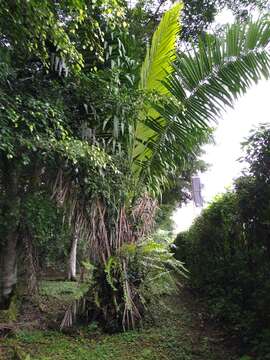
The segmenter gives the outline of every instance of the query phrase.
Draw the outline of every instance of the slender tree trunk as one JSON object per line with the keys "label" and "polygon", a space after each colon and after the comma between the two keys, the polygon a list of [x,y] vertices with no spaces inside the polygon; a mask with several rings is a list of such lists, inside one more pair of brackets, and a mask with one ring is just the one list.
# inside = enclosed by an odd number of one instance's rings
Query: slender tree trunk
{"label": "slender tree trunk", "polygon": [[68,280],[76,281],[76,270],[77,254],[78,236],[78,230],[76,224],[75,226],[75,230],[72,237],[71,241],[71,245],[68,262]]}
{"label": "slender tree trunk", "polygon": [[28,228],[26,230],[23,235],[23,240],[22,238],[23,243],[25,259],[24,264],[26,271],[27,281],[26,279],[27,284],[27,288],[28,294],[30,297],[34,297],[38,296],[38,288],[37,273],[37,269],[34,252],[34,248],[32,235]]}

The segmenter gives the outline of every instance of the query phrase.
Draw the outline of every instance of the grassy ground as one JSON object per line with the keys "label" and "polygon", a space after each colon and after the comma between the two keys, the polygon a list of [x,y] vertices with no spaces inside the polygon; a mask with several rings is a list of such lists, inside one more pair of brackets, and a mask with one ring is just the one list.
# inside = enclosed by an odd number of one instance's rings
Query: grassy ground
{"label": "grassy ground", "polygon": [[[233,355],[233,350],[225,341],[222,332],[212,327],[203,320],[203,315],[198,308],[191,295],[186,291],[182,291],[180,295],[165,300],[165,306],[155,307],[152,311],[152,316],[145,328],[137,331],[130,331],[125,333],[112,335],[103,335],[94,322],[86,327],[77,328],[76,332],[68,335],[58,331],[34,329],[20,329],[5,338],[0,339],[0,359],[7,360],[11,359],[30,360],[119,360],[224,360],[240,360],[238,356]],[[57,313],[68,301],[79,296],[85,289],[74,283],[45,281],[42,285],[41,290],[42,297],[41,304],[44,308],[43,312]]]}

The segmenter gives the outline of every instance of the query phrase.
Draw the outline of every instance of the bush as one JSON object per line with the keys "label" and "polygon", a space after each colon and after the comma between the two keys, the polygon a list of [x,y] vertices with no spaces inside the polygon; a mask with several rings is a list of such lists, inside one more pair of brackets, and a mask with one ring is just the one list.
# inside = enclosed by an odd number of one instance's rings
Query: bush
{"label": "bush", "polygon": [[100,308],[99,318],[100,322],[105,326],[105,330],[114,332],[118,330],[131,328],[138,325],[141,321],[144,313],[149,303],[161,300],[164,295],[173,293],[177,288],[177,280],[176,275],[185,276],[186,271],[181,262],[175,259],[170,250],[170,244],[163,239],[159,242],[148,239],[138,244],[131,244],[123,245],[120,252],[117,256],[111,256],[103,268],[98,268],[94,273],[93,286],[90,292],[90,308],[92,303],[95,302],[94,308]]}
{"label": "bush", "polygon": [[[190,271],[190,285],[205,296],[211,312],[214,317],[223,321],[233,330],[240,334],[244,343],[253,344],[259,359],[265,359],[266,349],[265,343],[270,331],[270,313],[269,309],[270,297],[270,175],[269,167],[270,159],[270,127],[263,125],[257,131],[253,132],[245,144],[246,154],[245,161],[250,165],[244,175],[236,180],[234,189],[216,198],[212,203],[196,220],[188,232],[178,234],[175,243],[177,247],[175,254],[176,258],[185,262],[187,267]],[[262,349],[259,344],[264,344]]]}
{"label": "bush", "polygon": [[195,222],[189,231],[178,235],[175,241],[177,248],[175,254],[176,258],[184,262],[190,272],[190,285],[199,291],[206,299],[211,313],[213,317],[225,322],[231,329],[241,335],[243,340],[248,342],[263,329],[270,329],[270,315],[269,311],[270,295],[270,266],[269,259],[261,238],[254,238],[243,221],[241,209],[239,205],[240,200],[238,192],[230,192],[214,201]]}
{"label": "bush", "polygon": [[[170,248],[171,244],[166,237],[156,235],[152,238],[148,238],[138,243],[123,244],[118,253],[110,257],[103,266],[94,267],[93,276],[92,275],[89,291],[83,296],[75,307],[76,315],[80,316],[82,320],[91,321],[98,321],[105,331],[113,333],[119,331],[134,328],[141,324],[145,312],[150,304],[156,302],[162,303],[162,298],[177,291],[178,276],[186,276],[186,270],[183,266],[182,262],[176,260]],[[68,315],[66,316],[67,322],[63,320],[61,327],[67,327],[72,325],[73,319],[70,323]]]}

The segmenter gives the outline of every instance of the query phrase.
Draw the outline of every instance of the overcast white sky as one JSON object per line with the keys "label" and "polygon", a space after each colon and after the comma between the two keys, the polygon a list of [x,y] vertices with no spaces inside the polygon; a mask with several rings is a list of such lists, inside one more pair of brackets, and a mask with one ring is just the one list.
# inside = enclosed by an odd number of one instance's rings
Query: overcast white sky
{"label": "overcast white sky", "polygon": [[[212,200],[217,194],[225,191],[227,187],[231,186],[233,179],[239,176],[244,165],[236,161],[241,155],[241,143],[248,134],[251,128],[261,123],[270,122],[270,80],[268,81],[262,81],[258,84],[253,86],[245,95],[236,102],[234,109],[229,109],[219,121],[219,124],[215,133],[216,145],[208,145],[204,147],[206,153],[202,158],[211,165],[208,171],[201,175],[201,180],[204,187],[202,193],[206,203]],[[191,203],[177,210],[173,218],[176,224],[175,231],[177,232],[188,229],[199,210],[194,207],[193,203]]]}
{"label": "overcast white sky", "polygon": [[[233,179],[239,176],[244,165],[237,161],[241,155],[241,142],[247,137],[249,132],[252,128],[260,123],[270,122],[270,80],[268,81],[262,81],[255,85],[241,98],[235,104],[234,109],[227,109],[227,111],[219,121],[219,124],[214,134],[216,145],[208,145],[204,147],[205,154],[202,158],[211,166],[208,171],[200,175],[203,186],[202,194],[205,201],[205,207],[218,194],[223,192],[232,185]],[[200,213],[200,209],[196,208],[192,201],[190,203],[177,210],[173,216],[175,224],[175,232],[186,230],[192,223],[195,217]],[[231,23],[234,19],[232,13],[227,10],[218,15],[216,19],[217,24]]]}

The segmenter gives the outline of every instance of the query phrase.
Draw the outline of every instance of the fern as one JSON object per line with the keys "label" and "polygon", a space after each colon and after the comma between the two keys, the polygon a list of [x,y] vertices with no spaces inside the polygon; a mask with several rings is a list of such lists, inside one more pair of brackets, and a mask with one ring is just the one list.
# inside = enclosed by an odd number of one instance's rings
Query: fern
{"label": "fern", "polygon": [[113,275],[113,271],[114,272],[117,270],[119,270],[119,261],[116,257],[112,256],[108,259],[108,260],[105,265],[104,271],[106,274],[106,279],[108,283],[114,291],[115,291],[119,290],[115,287],[114,283],[117,281],[116,279]]}

